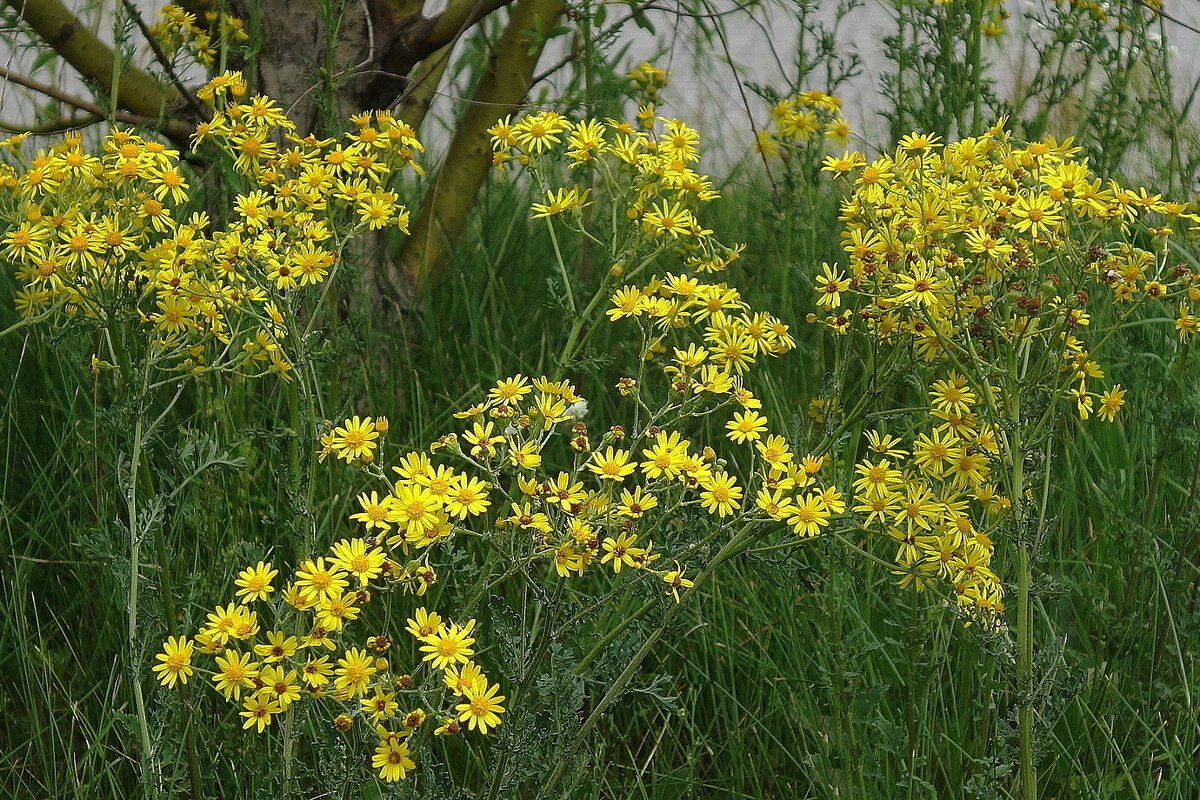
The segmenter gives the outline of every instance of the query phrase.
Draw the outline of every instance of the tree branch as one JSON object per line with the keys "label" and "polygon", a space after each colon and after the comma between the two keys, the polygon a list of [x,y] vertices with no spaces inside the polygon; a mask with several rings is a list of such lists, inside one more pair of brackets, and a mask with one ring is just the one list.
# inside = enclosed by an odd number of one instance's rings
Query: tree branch
{"label": "tree branch", "polygon": [[0,131],[11,133],[26,133],[34,135],[47,135],[85,128],[103,120],[104,116],[90,113],[82,116],[57,119],[42,123],[28,124],[17,124],[0,120]]}
{"label": "tree branch", "polygon": [[527,94],[544,42],[533,41],[528,32],[536,26],[544,30],[553,26],[564,10],[563,0],[516,0],[510,18],[468,106],[460,118],[438,173],[427,191],[416,219],[398,257],[399,266],[419,289],[429,282],[446,259],[453,244],[462,233],[470,210],[491,165],[491,151],[485,131],[500,118],[516,110]]}
{"label": "tree branch", "polygon": [[407,87],[407,77],[414,67],[454,40],[464,31],[495,11],[511,4],[515,0],[450,0],[445,10],[434,17],[425,17],[418,11],[398,20],[395,24],[395,31],[381,53],[379,64],[382,74],[367,85],[360,96],[364,107],[383,108],[390,106]]}
{"label": "tree branch", "polygon": [[448,44],[428,57],[417,66],[408,82],[408,87],[399,99],[396,111],[397,118],[405,122],[415,130],[419,130],[437,92],[437,88],[449,64],[452,45]]}
{"label": "tree branch", "polygon": [[82,23],[58,0],[4,0],[51,47],[57,52],[83,77],[96,83],[106,93],[114,97],[118,106],[140,117],[153,119],[178,105],[181,99],[173,87],[164,86],[148,73],[131,65],[122,65],[119,86],[113,87],[114,62],[118,59],[112,48],[104,43]]}
{"label": "tree branch", "polygon": [[[11,82],[39,93],[72,107],[88,113],[98,121],[105,119],[106,114],[103,108],[88,100],[71,95],[53,86],[0,67],[0,77]],[[115,120],[126,124],[149,127],[162,131],[174,142],[186,142],[194,130],[191,126],[179,120],[161,120],[157,116],[153,118],[127,112],[119,111],[113,116]]]}
{"label": "tree branch", "polygon": [[165,54],[136,6],[132,0],[122,0],[127,13],[135,22],[160,65],[167,74],[176,90],[186,101],[198,118],[203,119],[209,118],[207,111],[196,96],[188,90],[175,71],[169,59]]}

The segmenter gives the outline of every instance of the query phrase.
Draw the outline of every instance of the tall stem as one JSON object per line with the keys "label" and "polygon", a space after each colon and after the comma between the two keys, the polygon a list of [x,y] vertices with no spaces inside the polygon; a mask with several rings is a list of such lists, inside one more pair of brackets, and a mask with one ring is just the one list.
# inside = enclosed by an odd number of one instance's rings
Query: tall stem
{"label": "tall stem", "polygon": [[[127,629],[128,665],[134,698],[142,749],[141,757],[143,781],[149,776],[150,770],[146,769],[147,762],[152,756],[152,747],[137,655],[138,607],[141,532],[138,523],[138,496],[139,466],[142,460],[143,438],[143,415],[137,412],[128,469],[126,492],[130,546],[129,565],[129,585],[127,597]],[[149,360],[143,374],[142,392],[144,392],[149,376]],[[134,400],[135,404],[142,398],[140,394]]]}
{"label": "tall stem", "polygon": [[1018,590],[1017,607],[1017,659],[1016,663],[1019,747],[1019,775],[1020,799],[1025,800],[1037,800],[1037,788],[1033,749],[1033,641],[1031,603],[1031,563],[1030,550],[1032,543],[1026,533],[1024,517],[1024,482],[1022,444],[1019,429],[1019,413],[1014,406],[1015,425],[1011,437],[1012,480],[1011,495],[1018,552],[1017,577]]}

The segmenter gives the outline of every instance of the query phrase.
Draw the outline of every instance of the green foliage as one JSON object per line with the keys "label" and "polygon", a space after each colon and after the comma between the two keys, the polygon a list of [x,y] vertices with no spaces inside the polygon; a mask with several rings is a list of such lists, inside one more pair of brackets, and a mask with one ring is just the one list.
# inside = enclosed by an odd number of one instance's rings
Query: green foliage
{"label": "green foliage", "polygon": [[[148,447],[155,488],[131,526],[122,492],[135,468],[126,449],[132,412],[88,370],[90,343],[33,327],[0,340],[0,662],[0,793],[14,797],[186,796],[198,761],[206,797],[412,797],[416,791],[377,786],[360,755],[371,733],[345,737],[316,715],[296,722],[306,733],[287,781],[278,773],[279,738],[236,733],[237,714],[195,686],[183,693],[147,690],[148,724],[162,775],[138,775],[139,725],[123,669],[131,527],[163,558],[147,570],[137,611],[148,623],[133,649],[144,666],[168,631],[195,629],[215,598],[228,594],[238,567],[266,557],[290,562],[306,550],[302,530],[331,531],[351,512],[356,484],[342,469],[320,469],[307,493],[293,461],[298,434],[287,389],[210,375],[183,388],[159,387],[153,400],[171,407]],[[537,581],[485,598],[480,618],[500,652],[513,709],[488,747],[496,773],[454,763],[452,747],[418,762],[420,797],[538,797],[546,774],[565,771],[554,797],[1011,798],[1019,742],[1005,675],[1013,667],[1000,641],[963,626],[925,595],[897,594],[888,571],[832,539],[811,548],[758,544],[719,568],[695,601],[671,618],[666,598],[592,656],[529,609],[549,606]],[[1200,782],[1200,657],[1200,539],[1200,402],[1194,390],[1198,358],[1164,324],[1136,321],[1105,350],[1109,378],[1130,388],[1122,423],[1093,429],[1064,416],[1052,424],[1057,464],[1030,463],[1030,480],[1048,480],[1057,504],[1048,516],[1036,586],[1039,777],[1044,797],[1192,799]],[[422,297],[414,335],[379,330],[354,310],[335,317],[311,364],[322,415],[334,420],[363,408],[390,416],[394,441],[419,445],[450,427],[452,411],[508,373],[552,373],[562,343],[563,285],[546,225],[526,219],[533,193],[520,181],[490,183],[438,285]],[[703,220],[722,237],[748,242],[743,294],[796,324],[799,350],[750,386],[784,420],[798,449],[830,431],[810,417],[808,400],[872,391],[804,320],[818,264],[838,257],[838,197],[802,159],[769,177],[748,161],[725,180],[715,218]],[[897,105],[888,111],[895,139],[912,128],[962,133],[1005,105],[985,74],[948,62],[978,5],[965,2],[930,23],[924,6],[900,6],[906,29],[892,44]],[[1121,88],[1117,78],[1135,74],[1104,33],[1076,20],[1050,39],[1060,48],[1087,43],[1079,58],[1108,76],[1075,130],[1093,158],[1117,171],[1131,150],[1164,135],[1139,124],[1166,100]],[[609,390],[637,347],[607,328],[591,338],[592,358],[572,364],[572,379],[593,402],[588,422],[595,431],[621,420]],[[1040,76],[1011,108],[1030,131],[1057,130],[1077,73]],[[601,115],[629,92],[614,65],[600,59],[590,80],[572,81],[566,104]],[[602,613],[571,596],[558,606],[598,637],[643,611],[632,597]],[[638,651],[649,643],[654,651],[588,736],[580,736],[588,716]],[[1161,185],[1179,188],[1192,162],[1177,126]],[[476,565],[462,554],[447,566],[469,587]],[[562,242],[566,263],[584,264],[585,245]],[[696,542],[703,534],[699,515],[675,533]],[[753,89],[773,103],[804,85],[773,93],[765,83]],[[0,329],[15,322],[10,302],[0,301]],[[571,274],[577,294],[602,278]],[[805,83],[821,71],[801,59],[798,72]],[[606,5],[597,5],[591,23],[602,29]],[[2,270],[0,299],[16,289]],[[820,58],[836,58],[821,32]],[[1063,50],[1046,49],[1039,63],[1050,64]],[[633,21],[652,28],[651,17],[635,10]],[[916,380],[897,397],[925,390]]]}

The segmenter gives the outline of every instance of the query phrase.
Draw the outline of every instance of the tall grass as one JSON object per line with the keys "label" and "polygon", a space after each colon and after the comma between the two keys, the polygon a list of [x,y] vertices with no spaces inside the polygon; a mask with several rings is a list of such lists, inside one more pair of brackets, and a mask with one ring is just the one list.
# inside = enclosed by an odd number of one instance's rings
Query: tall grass
{"label": "tall grass", "polygon": [[[674,622],[628,693],[602,720],[579,760],[571,797],[1008,798],[1018,738],[1002,653],[923,596],[896,592],[885,567],[861,561],[852,543],[831,538],[785,548],[765,544],[728,563]],[[1197,535],[1200,458],[1195,356],[1178,345],[1167,326],[1129,329],[1109,351],[1110,378],[1129,387],[1133,403],[1123,423],[1098,431],[1064,420],[1056,437],[1058,468],[1048,474],[1056,504],[1037,582],[1038,761],[1044,797],[1194,799],[1200,782],[1200,540]],[[115,488],[129,468],[125,419],[88,370],[89,346],[32,329],[0,340],[0,519],[6,559],[0,567],[0,796],[101,798],[132,796],[154,776],[139,775],[139,725],[124,671],[129,520]],[[446,428],[451,410],[503,374],[550,372],[563,337],[552,249],[543,227],[526,219],[530,196],[522,184],[490,183],[466,237],[421,306],[414,336],[381,331],[351,313],[337,323],[317,361],[320,413],[333,420],[362,408],[391,417],[394,441],[419,445]],[[229,387],[214,380],[187,388],[157,435],[153,471],[183,488],[161,519],[166,572],[146,575],[140,610],[160,628],[194,628],[212,599],[226,593],[240,564],[273,555],[294,560],[302,543],[289,536],[289,450],[295,438],[285,393],[262,386]],[[710,227],[749,244],[741,282],[747,293],[795,324],[802,347],[754,388],[798,433],[806,430],[809,398],[844,389],[818,329],[803,326],[815,267],[838,256],[837,196],[810,177],[772,186],[752,162],[733,172]],[[229,710],[199,690],[178,698],[147,689],[148,723],[164,784],[181,796],[199,782],[208,797],[277,796],[274,738],[229,736]],[[1002,105],[978,71],[931,74],[914,67],[921,47],[902,37],[895,55],[902,85],[894,125],[962,132]],[[298,756],[313,796],[358,797],[366,769],[324,720],[304,720],[312,745]],[[646,632],[635,624],[596,665],[589,684],[544,687],[546,696],[570,698],[548,735],[571,731]],[[601,333],[594,368],[572,376],[587,395],[604,398],[632,351],[616,335]],[[320,530],[333,530],[350,510],[354,488],[341,470],[320,470],[321,499],[309,512]],[[1090,147],[1117,172],[1134,141],[1104,134],[1093,111],[1079,116]],[[545,620],[520,617],[519,597],[508,597],[509,645],[518,650]],[[532,740],[546,733],[514,714],[503,747],[538,757]],[[966,82],[944,96],[962,101],[954,108],[915,105],[912,96],[956,75]],[[1173,150],[1163,188],[1181,189],[1191,162]],[[589,423],[598,431],[617,420],[613,407],[593,403]],[[912,35],[916,10],[901,5],[902,36]],[[953,30],[937,29],[939,53],[953,51]],[[157,636],[138,642],[144,665]],[[516,786],[535,786],[540,762]],[[10,323],[10,304],[0,304],[0,326]]]}
{"label": "tall grass", "polygon": [[[897,594],[881,567],[863,567],[842,542],[831,539],[782,550],[764,546],[723,567],[703,598],[679,618],[630,694],[605,720],[578,796],[681,797],[1003,797],[1015,739],[1013,723],[998,704],[1003,659],[922,596]],[[1198,782],[1197,669],[1196,410],[1187,372],[1172,375],[1163,354],[1175,346],[1170,338],[1147,333],[1126,338],[1112,371],[1138,399],[1125,423],[1098,434],[1072,430],[1053,481],[1060,497],[1038,606],[1040,667],[1051,703],[1038,725],[1045,796],[1190,798]],[[88,349],[34,331],[4,347],[2,506],[0,512],[9,559],[2,580],[4,794],[16,797],[122,797],[136,786],[136,725],[119,670],[124,613],[121,520],[110,486],[121,468],[120,437],[103,399],[86,390]],[[446,410],[502,372],[547,370],[558,341],[548,241],[523,219],[521,189],[501,183],[492,188],[478,214],[476,231],[428,298],[413,345],[347,322],[322,363],[322,405],[332,418],[362,403],[392,416],[396,439],[418,443],[445,424]],[[158,469],[182,475],[195,460],[219,454],[229,465],[186,488],[164,523],[179,619],[184,628],[232,582],[236,566],[286,546],[272,509],[281,508],[289,422],[278,394],[251,387],[234,394],[204,385],[186,393],[170,420]],[[230,739],[217,733],[227,712],[199,692],[192,692],[193,728],[208,794],[230,797],[271,791],[269,738]],[[782,413],[804,418],[807,398],[828,382],[818,337],[800,331],[805,345],[760,390]],[[150,722],[169,785],[186,787],[188,762],[177,706],[166,693],[149,693]],[[762,187],[731,183],[719,228],[749,238],[749,253],[771,253],[779,239],[761,236]],[[794,319],[810,309],[796,275],[792,262],[752,256],[747,267],[750,291],[789,305]],[[327,469],[315,518],[328,531],[348,512],[352,489]],[[161,591],[142,598],[147,617],[160,616]],[[314,725],[314,752],[337,739]],[[601,368],[594,382],[611,384],[617,373]],[[606,425],[611,411],[600,405],[593,426]],[[335,776],[359,766],[321,764]],[[832,226],[812,240],[835,241]]]}

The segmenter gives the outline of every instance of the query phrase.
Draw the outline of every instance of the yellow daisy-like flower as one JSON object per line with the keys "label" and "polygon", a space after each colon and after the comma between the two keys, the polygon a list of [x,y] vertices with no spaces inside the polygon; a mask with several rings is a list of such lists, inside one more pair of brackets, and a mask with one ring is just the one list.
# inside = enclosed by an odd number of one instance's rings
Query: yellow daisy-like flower
{"label": "yellow daisy-like flower", "polygon": [[445,630],[445,626],[439,614],[427,611],[424,607],[417,609],[413,618],[407,620],[406,630],[415,638],[424,640]]}
{"label": "yellow daisy-like flower", "polygon": [[249,567],[241,571],[234,584],[239,587],[236,596],[244,601],[265,600],[274,590],[271,582],[278,572],[270,565],[261,561],[254,567]]}
{"label": "yellow daisy-like flower", "polygon": [[162,685],[173,688],[177,682],[186,685],[188,678],[194,673],[190,663],[193,652],[193,645],[191,641],[182,637],[170,637],[164,644],[162,652],[155,656],[160,663],[152,667]]}
{"label": "yellow daisy-like flower", "polygon": [[715,471],[709,479],[702,482],[701,505],[704,509],[723,518],[730,515],[741,506],[740,500],[744,494],[742,488],[736,484],[736,479],[731,475],[722,471]]}
{"label": "yellow daisy-like flower", "polygon": [[334,684],[335,688],[349,698],[355,698],[365,694],[370,680],[377,670],[374,657],[366,650],[355,648],[348,649],[343,658],[339,659],[335,674]]}
{"label": "yellow daisy-like flower", "polygon": [[228,699],[240,699],[242,689],[254,689],[254,680],[258,674],[258,665],[252,662],[249,652],[240,654],[235,650],[227,649],[223,655],[216,658],[217,671],[212,677],[217,689]]}
{"label": "yellow daisy-like flower", "polygon": [[1100,401],[1100,408],[1097,415],[1100,419],[1109,422],[1113,421],[1116,415],[1125,403],[1125,396],[1128,391],[1117,384],[1102,394]]}
{"label": "yellow daisy-like flower", "polygon": [[829,512],[819,493],[805,493],[802,498],[798,497],[789,512],[788,522],[796,534],[803,537],[811,537],[819,535],[822,529],[829,524]]}
{"label": "yellow daisy-like flower", "polygon": [[380,575],[386,557],[381,548],[368,548],[364,539],[342,540],[333,545],[331,563],[335,567],[357,577],[361,586],[365,586],[372,580]]}
{"label": "yellow daisy-like flower", "polygon": [[390,530],[391,526],[388,520],[393,499],[390,495],[386,496],[381,500],[377,491],[372,491],[368,493],[361,493],[357,499],[362,510],[350,516],[351,521],[361,522],[368,531],[378,529],[386,532]]}
{"label": "yellow daisy-like flower", "polygon": [[258,733],[264,732],[265,728],[270,725],[272,718],[283,710],[278,704],[261,695],[256,694],[246,698],[244,710],[239,713],[244,718],[243,729],[257,728]]}
{"label": "yellow daisy-like flower", "polygon": [[417,766],[410,756],[410,751],[407,742],[394,735],[389,735],[380,741],[372,758],[372,766],[379,771],[380,778],[387,782],[396,782],[403,779],[409,771]]}
{"label": "yellow daisy-like flower", "polygon": [[464,690],[464,702],[457,705],[456,709],[459,713],[458,718],[459,722],[467,722],[470,729],[477,730],[486,736],[488,729],[501,725],[500,714],[506,712],[501,703],[505,700],[505,696],[497,694],[499,686],[495,683],[489,686],[484,679],[480,684]]}
{"label": "yellow daisy-like flower", "polygon": [[422,639],[424,643],[420,649],[425,654],[423,659],[431,663],[434,668],[444,669],[455,664],[467,662],[474,653],[471,646],[476,640],[470,636],[474,628],[476,621],[472,619],[462,626],[455,624],[448,629],[444,628]]}
{"label": "yellow daisy-like flower", "polygon": [[620,482],[635,471],[637,465],[630,461],[630,453],[624,450],[616,449],[610,446],[604,452],[597,450],[587,464],[587,469],[595,474],[600,480]]}
{"label": "yellow daisy-like flower", "polygon": [[374,425],[372,418],[361,419],[357,415],[333,429],[330,446],[336,456],[348,462],[358,459],[368,460],[373,456],[379,434]]}
{"label": "yellow daisy-like flower", "polygon": [[753,410],[749,410],[745,412],[735,412],[733,420],[726,423],[727,436],[737,444],[758,441],[767,428],[767,419]]}

